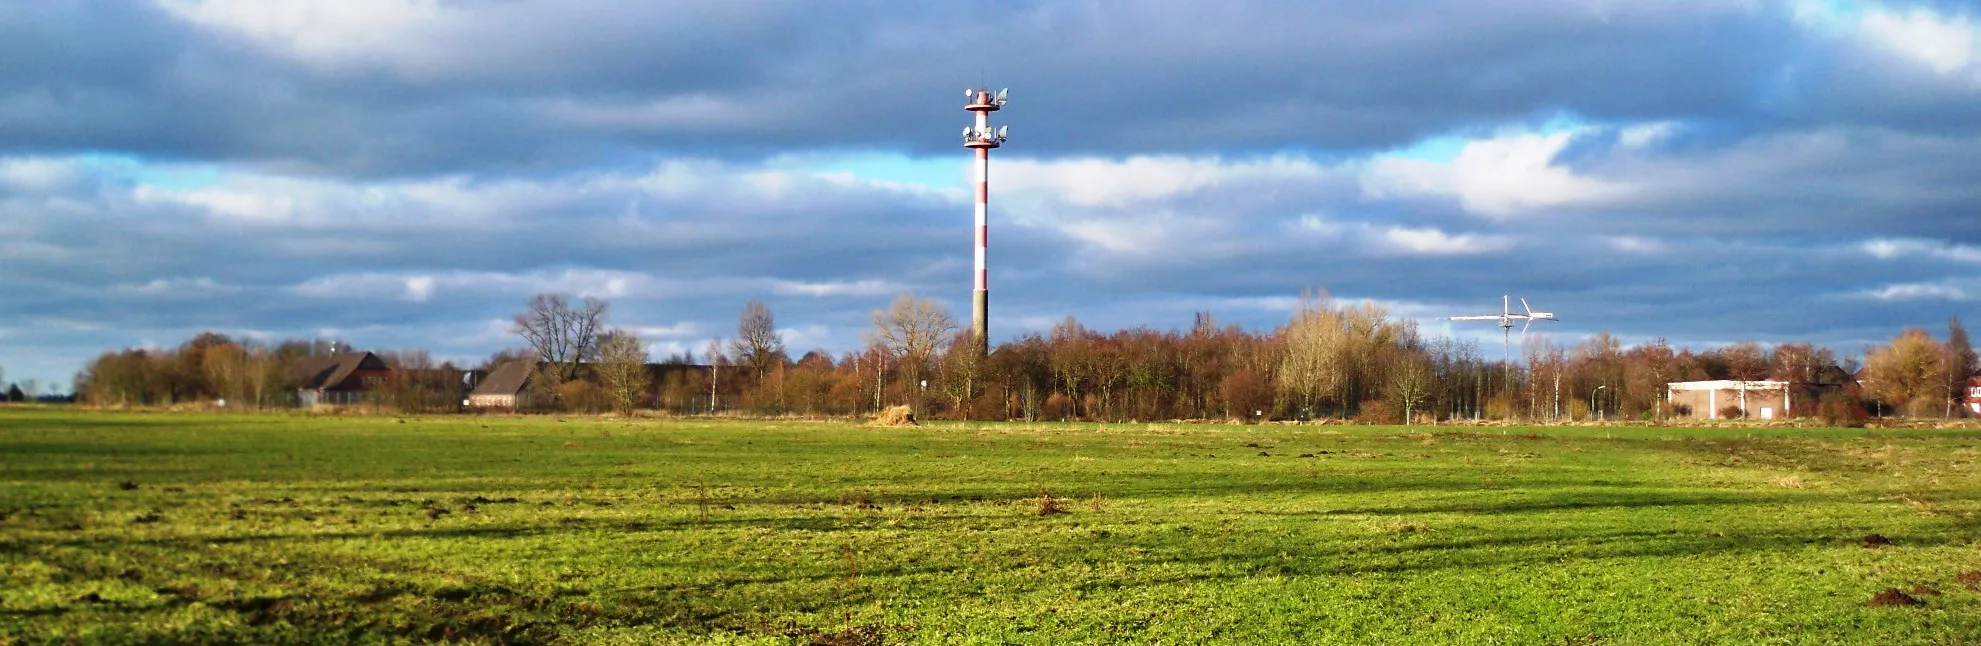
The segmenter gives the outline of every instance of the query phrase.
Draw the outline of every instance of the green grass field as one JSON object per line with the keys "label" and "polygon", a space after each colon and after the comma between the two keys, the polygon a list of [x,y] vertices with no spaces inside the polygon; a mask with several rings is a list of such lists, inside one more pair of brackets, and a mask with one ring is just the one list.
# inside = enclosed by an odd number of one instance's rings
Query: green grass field
{"label": "green grass field", "polygon": [[[1475,429],[1283,426],[937,424],[908,430],[827,423],[528,418],[395,418],[86,413],[47,409],[0,409],[0,643],[331,643],[451,640],[491,643],[1437,643],[1566,644],[1711,643],[1981,643],[1981,431],[1611,428]],[[1914,605],[1872,606],[1874,594],[1899,589]],[[1041,514],[1046,492],[1063,513]]]}

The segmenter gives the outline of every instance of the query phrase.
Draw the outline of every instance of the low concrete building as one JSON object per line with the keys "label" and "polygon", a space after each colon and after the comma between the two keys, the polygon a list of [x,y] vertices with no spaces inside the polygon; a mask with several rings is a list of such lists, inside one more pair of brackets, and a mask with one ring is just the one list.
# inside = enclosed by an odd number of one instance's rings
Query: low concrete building
{"label": "low concrete building", "polygon": [[1668,383],[1668,404],[1683,416],[1708,419],[1721,417],[1721,411],[1730,407],[1738,407],[1743,417],[1769,419],[1791,416],[1797,405],[1811,406],[1814,402],[1797,396],[1797,389],[1787,382],[1768,380],[1752,381],[1716,380],[1712,381],[1678,382]]}

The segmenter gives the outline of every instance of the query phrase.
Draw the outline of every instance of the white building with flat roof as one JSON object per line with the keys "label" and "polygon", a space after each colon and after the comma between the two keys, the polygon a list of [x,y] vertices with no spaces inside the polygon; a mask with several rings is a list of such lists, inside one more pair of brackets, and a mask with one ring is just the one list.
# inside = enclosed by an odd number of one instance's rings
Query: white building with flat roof
{"label": "white building with flat roof", "polygon": [[1667,397],[1674,411],[1685,410],[1688,417],[1703,418],[1719,418],[1727,408],[1737,407],[1740,417],[1767,419],[1790,416],[1797,401],[1788,382],[1768,380],[1743,381],[1739,380],[1715,380],[1669,383]]}

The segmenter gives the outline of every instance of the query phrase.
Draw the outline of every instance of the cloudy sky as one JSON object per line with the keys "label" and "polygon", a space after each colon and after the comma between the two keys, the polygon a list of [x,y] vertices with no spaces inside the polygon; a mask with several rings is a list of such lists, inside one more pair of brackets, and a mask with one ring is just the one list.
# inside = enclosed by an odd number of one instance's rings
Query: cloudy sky
{"label": "cloudy sky", "polygon": [[1740,340],[1826,342],[1851,353],[1910,324],[1942,329],[1950,314],[1974,320],[1981,293],[1981,10],[1974,3],[1822,0],[1394,0],[1387,2],[673,2],[457,0],[67,0],[0,3],[0,359],[7,378],[66,382],[83,361],[104,349],[169,345],[207,329],[262,338],[338,338],[365,348],[428,347],[437,357],[476,360],[515,342],[506,322],[533,293],[555,291],[609,298],[614,323],[640,331],[662,355],[731,335],[744,302],[765,300],[794,350],[854,348],[872,311],[903,290],[940,298],[967,320],[971,259],[969,153],[958,145],[965,86],[1011,87],[1011,103],[994,118],[1013,134],[993,160],[991,278],[995,338],[1042,330],[1069,313],[1098,329],[1186,327],[1197,310],[1259,330],[1281,323],[1303,288],[1387,303],[1432,333],[1498,340],[1490,324],[1457,328],[1434,317],[1494,311],[1507,292],[1559,313],[1558,341],[1606,329],[1631,342],[1658,336],[1695,347]]}

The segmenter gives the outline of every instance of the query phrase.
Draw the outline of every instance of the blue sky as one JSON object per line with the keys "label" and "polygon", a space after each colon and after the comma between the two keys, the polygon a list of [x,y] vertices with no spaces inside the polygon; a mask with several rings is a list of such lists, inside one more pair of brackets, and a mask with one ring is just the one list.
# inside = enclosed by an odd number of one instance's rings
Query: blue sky
{"label": "blue sky", "polygon": [[1981,11],[1973,3],[1794,0],[1405,0],[1383,3],[1152,2],[882,3],[681,3],[436,1],[85,0],[0,5],[0,229],[0,361],[6,379],[66,383],[84,360],[107,349],[172,345],[204,329],[259,338],[338,338],[366,348],[419,348],[469,363],[517,343],[505,321],[539,290],[601,296],[663,356],[731,335],[744,302],[766,301],[795,350],[856,348],[871,312],[904,290],[939,298],[967,317],[971,234],[962,88],[984,82],[1013,91],[994,121],[1012,132],[992,164],[992,332],[1001,341],[1072,315],[1097,328],[1186,326],[1198,310],[1263,331],[1281,323],[1302,290],[1384,302],[1428,331],[1498,344],[1491,326],[1455,327],[1435,317],[1490,310],[1509,292],[1563,317],[1545,333],[1566,344],[1598,331],[1699,347],[1736,341],[1817,341],[1851,354],[1910,325],[1942,330],[1949,315],[1972,320],[1981,297]]}

